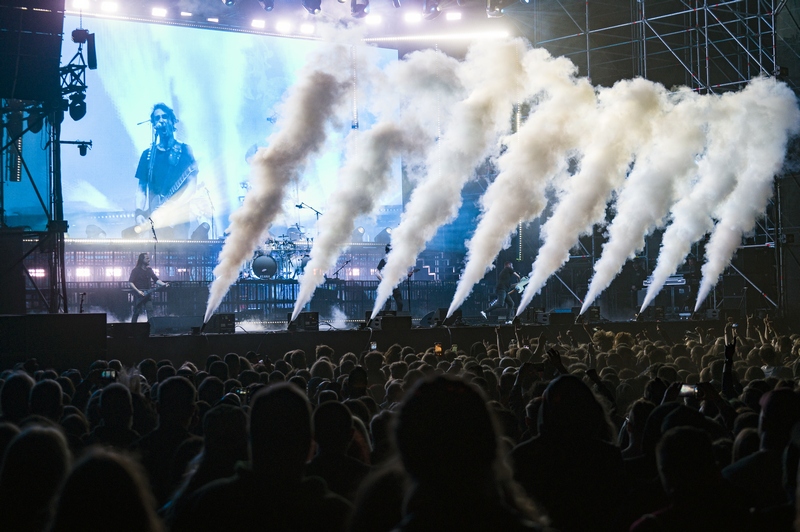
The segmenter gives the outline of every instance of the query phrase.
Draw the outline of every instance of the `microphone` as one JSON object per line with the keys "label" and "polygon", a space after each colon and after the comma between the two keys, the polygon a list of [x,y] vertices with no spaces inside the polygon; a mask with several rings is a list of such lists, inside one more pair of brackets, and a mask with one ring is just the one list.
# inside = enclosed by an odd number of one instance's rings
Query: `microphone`
{"label": "microphone", "polygon": [[86,292],[83,292],[78,295],[85,296],[88,294]]}
{"label": "microphone", "polygon": [[301,204],[296,204],[296,208],[301,209],[303,208],[303,205]]}

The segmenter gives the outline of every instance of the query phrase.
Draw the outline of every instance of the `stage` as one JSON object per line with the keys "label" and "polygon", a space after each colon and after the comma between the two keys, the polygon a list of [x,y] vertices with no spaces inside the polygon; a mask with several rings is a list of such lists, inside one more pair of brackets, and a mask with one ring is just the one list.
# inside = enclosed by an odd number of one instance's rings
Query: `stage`
{"label": "stage", "polygon": [[[330,345],[339,353],[353,352],[359,354],[368,350],[372,341],[376,342],[378,350],[384,350],[394,343],[413,346],[419,353],[439,341],[447,348],[454,344],[468,352],[471,343],[486,340],[494,344],[497,326],[504,345],[514,336],[514,327],[510,325],[490,325],[468,320],[464,326],[419,326],[417,321],[411,322],[411,328],[384,329],[360,328],[358,323],[347,323],[348,329],[334,329],[323,323],[320,331],[288,331],[286,324],[272,324],[273,330],[250,330],[246,333],[239,325],[234,334],[200,333],[149,335],[146,326],[130,327],[108,326],[106,314],[44,314],[20,316],[0,316],[0,370],[8,369],[30,357],[36,357],[42,367],[54,367],[58,372],[75,366],[85,372],[91,362],[98,359],[117,359],[127,366],[134,365],[144,358],[167,359],[177,366],[188,360],[204,368],[206,359],[211,354],[223,355],[232,351],[242,356],[252,350],[261,358],[276,360],[292,349],[300,349],[311,353],[318,344]],[[535,337],[544,332],[551,341],[571,328],[578,343],[588,340],[581,326],[565,321],[561,323],[521,325],[521,336]],[[681,339],[686,331],[701,327],[704,331],[712,327],[720,335],[724,323],[719,320],[671,321],[658,323],[674,341]],[[634,322],[599,322],[588,325],[615,332],[626,331],[635,334],[645,330],[653,340],[659,339],[654,320]]]}

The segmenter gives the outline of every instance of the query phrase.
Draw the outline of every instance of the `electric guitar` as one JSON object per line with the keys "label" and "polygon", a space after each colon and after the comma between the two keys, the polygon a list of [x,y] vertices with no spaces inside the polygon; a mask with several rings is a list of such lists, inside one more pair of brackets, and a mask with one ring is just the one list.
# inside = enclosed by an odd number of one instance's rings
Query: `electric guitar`
{"label": "electric guitar", "polygon": [[526,286],[529,284],[530,280],[529,275],[521,278],[519,282],[517,282],[515,286],[508,292],[509,294],[516,290],[518,293],[522,294],[524,291]]}
{"label": "electric guitar", "polygon": [[135,300],[135,306],[140,306],[146,301],[149,296],[158,291],[169,286],[166,282],[164,285],[157,285],[143,292],[143,295],[140,295],[135,292],[133,292]]}

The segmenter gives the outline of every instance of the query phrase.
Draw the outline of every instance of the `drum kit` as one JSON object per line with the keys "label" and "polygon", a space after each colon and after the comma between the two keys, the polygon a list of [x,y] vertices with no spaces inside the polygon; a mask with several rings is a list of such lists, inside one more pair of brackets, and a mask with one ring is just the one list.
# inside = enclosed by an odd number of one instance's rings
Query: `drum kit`
{"label": "drum kit", "polygon": [[265,244],[263,248],[256,251],[253,257],[244,267],[241,277],[260,280],[271,279],[297,279],[304,271],[305,267],[310,260],[310,250],[313,239],[292,238],[297,235],[291,234],[269,239]]}

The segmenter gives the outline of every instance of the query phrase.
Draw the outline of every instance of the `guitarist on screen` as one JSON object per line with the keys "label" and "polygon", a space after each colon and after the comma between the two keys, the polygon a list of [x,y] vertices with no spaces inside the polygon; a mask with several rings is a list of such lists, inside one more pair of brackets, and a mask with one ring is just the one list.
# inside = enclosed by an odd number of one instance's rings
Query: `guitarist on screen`
{"label": "guitarist on screen", "polygon": [[[160,206],[168,200],[173,204],[181,205],[181,198],[188,199],[194,195],[197,182],[198,167],[190,146],[175,139],[175,129],[178,121],[172,109],[163,103],[156,103],[150,116],[150,121],[153,128],[153,141],[151,147],[145,150],[141,155],[135,175],[138,181],[135,218],[138,225],[144,224]],[[187,212],[171,213],[179,223],[171,224],[171,237],[177,239],[189,239],[190,212],[186,201],[183,201],[183,209]]]}
{"label": "guitarist on screen", "polygon": [[130,287],[134,293],[135,300],[131,322],[136,323],[141,312],[144,310],[148,321],[153,314],[153,310],[152,293],[169,284],[160,280],[149,266],[151,258],[148,252],[139,254],[136,267],[132,270],[129,279],[129,283]]}

